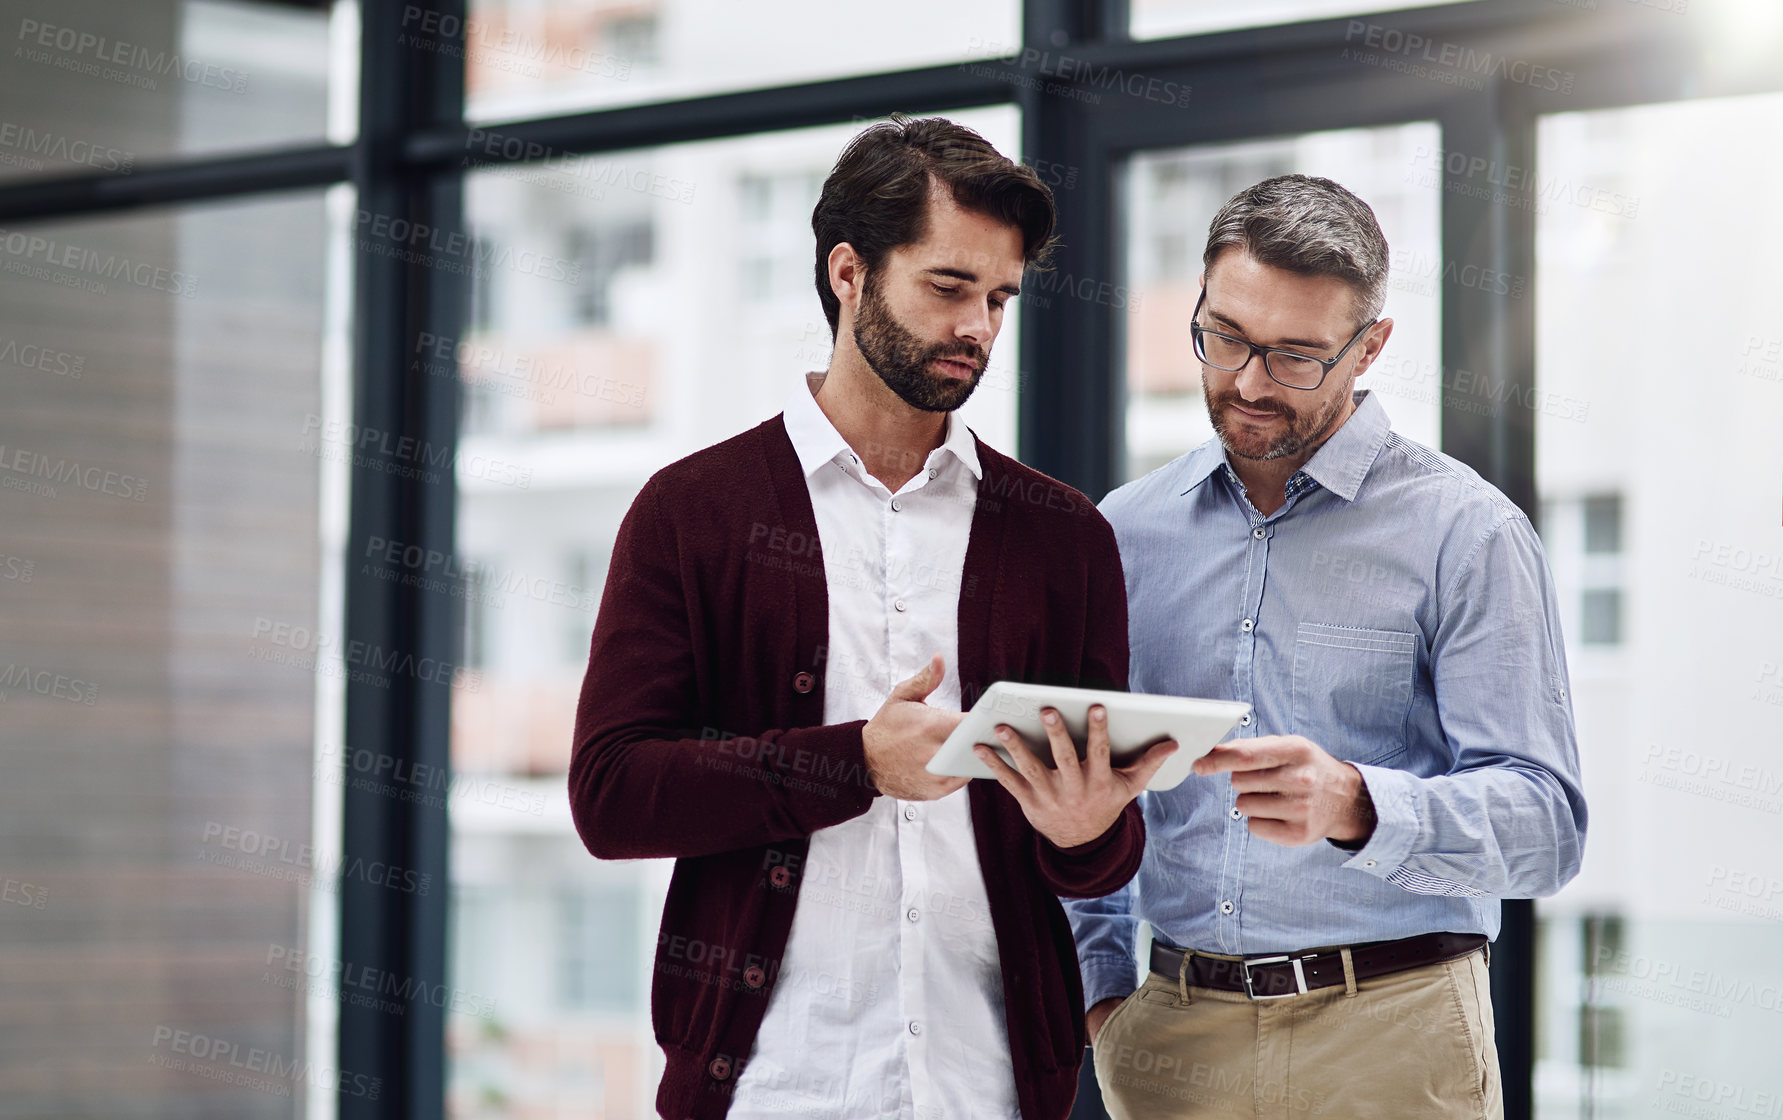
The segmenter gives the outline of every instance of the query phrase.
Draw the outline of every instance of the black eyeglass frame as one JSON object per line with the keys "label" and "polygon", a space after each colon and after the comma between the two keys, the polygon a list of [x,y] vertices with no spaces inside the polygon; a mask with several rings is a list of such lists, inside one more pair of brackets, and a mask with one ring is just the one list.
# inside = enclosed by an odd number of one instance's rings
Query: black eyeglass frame
{"label": "black eyeglass frame", "polygon": [[[1362,326],[1345,346],[1331,359],[1323,359],[1298,351],[1277,347],[1263,346],[1231,334],[1203,327],[1196,321],[1205,301],[1205,288],[1203,288],[1191,317],[1190,330],[1193,349],[1199,361],[1223,372],[1238,372],[1260,353],[1263,357],[1263,368],[1271,380],[1288,388],[1311,392],[1319,389],[1330,372],[1369,329],[1381,321],[1377,318]],[[1284,381],[1271,369],[1268,357],[1272,353],[1283,353],[1299,359],[1315,362],[1322,367],[1321,375],[1313,386],[1303,386]],[[1207,358],[1202,338],[1203,334],[1212,334],[1250,349],[1239,366],[1229,368],[1218,365]]]}

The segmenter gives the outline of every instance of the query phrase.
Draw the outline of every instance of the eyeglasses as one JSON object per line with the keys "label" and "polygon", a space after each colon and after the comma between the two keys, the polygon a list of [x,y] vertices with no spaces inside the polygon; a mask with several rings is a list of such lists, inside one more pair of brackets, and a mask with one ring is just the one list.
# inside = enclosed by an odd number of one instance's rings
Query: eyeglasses
{"label": "eyeglasses", "polygon": [[1264,368],[1272,380],[1289,388],[1311,391],[1318,389],[1329,372],[1379,319],[1366,323],[1333,358],[1323,359],[1295,351],[1259,345],[1244,339],[1202,327],[1197,320],[1205,299],[1204,289],[1191,316],[1190,330],[1194,351],[1198,359],[1212,368],[1226,372],[1235,372],[1244,368],[1255,354],[1262,353],[1264,360]]}

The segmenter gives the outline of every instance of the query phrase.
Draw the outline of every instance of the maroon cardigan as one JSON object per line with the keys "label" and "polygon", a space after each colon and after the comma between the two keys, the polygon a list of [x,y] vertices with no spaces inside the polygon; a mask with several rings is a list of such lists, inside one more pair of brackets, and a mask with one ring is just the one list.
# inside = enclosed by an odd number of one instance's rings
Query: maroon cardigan
{"label": "maroon cardigan", "polygon": [[[652,477],[628,511],[615,545],[577,712],[569,785],[573,818],[589,852],[600,858],[676,857],[660,930],[652,990],[652,1026],[668,1060],[656,1103],[665,1117],[720,1118],[757,1034],[790,932],[810,834],[865,813],[877,793],[865,771],[861,722],[822,725],[828,615],[826,584],[810,492],[780,416],[671,465]],[[967,707],[992,682],[1003,679],[1126,688],[1128,655],[1124,584],[1114,534],[1085,496],[980,444],[980,482],[959,600],[959,674]],[[1135,802],[1101,838],[1061,850],[1031,829],[1015,800],[993,781],[975,781],[967,794],[1001,963],[1015,1084],[1024,1120],[1054,1120],[1069,1114],[1085,1043],[1081,983],[1071,928],[1055,896],[1096,897],[1122,887],[1139,867],[1145,831]]]}

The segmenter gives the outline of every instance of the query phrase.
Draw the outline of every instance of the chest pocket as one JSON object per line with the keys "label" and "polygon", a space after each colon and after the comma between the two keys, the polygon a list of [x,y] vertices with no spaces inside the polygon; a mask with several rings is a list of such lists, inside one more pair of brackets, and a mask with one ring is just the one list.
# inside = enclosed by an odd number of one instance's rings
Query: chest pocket
{"label": "chest pocket", "polygon": [[1293,733],[1305,736],[1339,759],[1362,763],[1383,763],[1405,750],[1406,725],[1413,692],[1418,637],[1415,633],[1302,622],[1297,631],[1293,662],[1292,699]]}

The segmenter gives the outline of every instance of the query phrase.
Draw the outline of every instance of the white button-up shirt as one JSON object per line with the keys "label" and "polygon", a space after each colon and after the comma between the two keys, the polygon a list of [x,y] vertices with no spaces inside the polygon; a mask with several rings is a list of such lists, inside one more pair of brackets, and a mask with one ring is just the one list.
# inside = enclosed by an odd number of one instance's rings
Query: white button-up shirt
{"label": "white button-up shirt", "polygon": [[[963,788],[938,801],[908,802],[880,795],[864,815],[812,834],[790,937],[753,1051],[738,1079],[728,1117],[761,1120],[799,1116],[859,1120],[915,1116],[927,1120],[1018,1117],[998,954],[967,799]],[[959,593],[981,469],[973,435],[951,415],[944,442],[896,495],[871,476],[813,399],[822,375],[814,375],[796,388],[785,410],[785,425],[806,476],[822,548],[830,606],[823,720],[832,724],[873,717],[895,684],[911,676],[937,651],[946,659],[946,676],[926,701],[933,707],[961,710],[957,665]]]}

